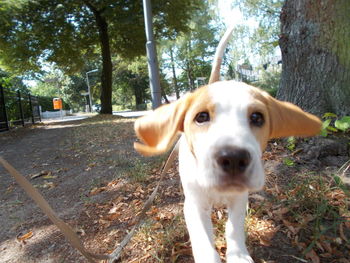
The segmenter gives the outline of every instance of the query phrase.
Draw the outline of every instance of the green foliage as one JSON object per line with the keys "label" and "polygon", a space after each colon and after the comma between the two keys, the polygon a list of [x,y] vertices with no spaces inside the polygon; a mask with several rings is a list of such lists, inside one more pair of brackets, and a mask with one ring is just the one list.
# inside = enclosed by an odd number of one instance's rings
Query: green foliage
{"label": "green foliage", "polygon": [[335,121],[334,125],[337,129],[343,131],[341,132],[345,132],[350,129],[350,116],[346,116],[342,117],[342,118]]}
{"label": "green foliage", "polygon": [[[174,62],[176,69],[176,76],[171,73],[171,82],[174,83],[174,78],[177,78],[178,88],[182,91],[187,91],[195,89],[197,85],[196,80],[199,77],[209,77],[211,69],[211,64],[218,41],[217,38],[220,34],[221,28],[213,23],[213,14],[207,1],[202,1],[196,10],[194,10],[189,23],[188,24],[189,30],[176,38],[169,38],[161,42],[162,47],[161,66],[163,72],[172,72],[171,51],[175,60]],[[174,85],[172,91],[175,92]]]}
{"label": "green foliage", "polygon": [[29,90],[28,87],[24,84],[22,79],[19,77],[8,72],[4,71],[0,69],[0,83],[3,87],[9,89],[7,90],[15,91],[19,90],[22,92],[27,92],[28,94]]}
{"label": "green foliage", "polygon": [[288,158],[284,158],[283,160],[283,164],[287,165],[285,166],[293,167],[295,165],[294,161]]}
{"label": "green foliage", "polygon": [[[39,104],[41,107],[42,112],[47,111],[55,111],[53,107],[53,98],[55,97],[39,96],[38,97]],[[63,100],[63,110],[67,110],[71,109],[70,105]]]}
{"label": "green foliage", "polygon": [[54,110],[53,107],[53,97],[48,97],[40,96],[38,97],[39,99],[39,104],[41,107],[42,112],[48,111],[52,111]]}
{"label": "green foliage", "polygon": [[[144,19],[142,1],[86,0],[22,0],[20,1],[6,1],[0,8],[1,21],[0,26],[0,65],[18,73],[38,72],[45,62],[52,62],[65,73],[72,74],[79,72],[89,62],[100,58],[100,64],[102,69],[101,80],[101,96],[102,112],[111,114],[111,94],[112,72],[111,53],[127,59],[132,59],[145,54],[145,42]],[[188,30],[187,23],[200,0],[160,0],[153,3],[153,9],[155,34],[157,38],[175,38],[179,33]]]}
{"label": "green foliage", "polygon": [[[52,99],[56,97],[63,99],[63,109],[72,109],[78,110],[79,107],[76,107],[76,99],[79,102],[84,99],[76,88],[78,86],[73,81],[75,76],[70,76],[63,74],[65,73],[53,65],[51,64],[45,66],[47,71],[45,74],[41,75],[41,79],[37,81],[36,86],[31,87],[30,90],[31,94],[41,97],[42,107],[43,107],[42,111],[53,111]],[[85,91],[86,89],[86,82],[83,80],[85,84]],[[74,97],[72,100],[72,96]]]}
{"label": "green foliage", "polygon": [[263,89],[268,92],[271,96],[275,97],[279,86],[281,75],[281,68],[275,68],[277,69],[267,70],[262,70],[262,72],[260,78],[257,82],[254,82],[254,85]]}
{"label": "green foliage", "polygon": [[[143,9],[141,1],[121,1],[107,0],[101,1],[87,0],[83,1],[73,0],[53,1],[44,0],[3,1],[0,10],[1,23],[0,30],[0,55],[1,65],[12,69],[17,72],[33,71],[40,69],[42,61],[54,62],[66,72],[78,72],[88,60],[93,60],[99,57],[100,40],[99,35],[99,25],[93,12],[94,8],[106,20],[110,37],[109,41],[113,53],[123,57],[132,58],[145,54],[145,42]],[[187,30],[187,22],[198,1],[184,0],[176,0],[172,1],[160,0],[153,4],[154,23],[157,37],[174,37],[180,32]]]}
{"label": "green foliage", "polygon": [[287,140],[287,144],[286,146],[288,150],[293,151],[295,150],[296,145],[296,141],[295,137],[291,136],[292,137],[288,137]]}
{"label": "green foliage", "polygon": [[113,103],[119,106],[123,109],[134,109],[141,110],[146,109],[147,102],[150,98],[148,79],[148,74],[147,61],[146,57],[140,57],[136,60],[130,61],[119,58],[115,58],[115,68],[116,74],[113,83]]}
{"label": "green foliage", "polygon": [[237,0],[233,5],[239,6],[244,15],[248,18],[253,18],[259,23],[258,27],[254,29],[253,33],[248,33],[250,40],[250,45],[251,49],[255,54],[259,54],[260,56],[265,57],[273,53],[275,48],[278,46],[278,42],[280,30],[280,13],[284,0]]}
{"label": "green foliage", "polygon": [[332,133],[338,132],[339,130],[343,132],[346,132],[350,130],[350,116],[343,116],[343,117],[339,119],[337,115],[333,113],[328,113],[323,114],[322,118],[325,119],[322,124],[321,135],[325,137],[329,134]]}

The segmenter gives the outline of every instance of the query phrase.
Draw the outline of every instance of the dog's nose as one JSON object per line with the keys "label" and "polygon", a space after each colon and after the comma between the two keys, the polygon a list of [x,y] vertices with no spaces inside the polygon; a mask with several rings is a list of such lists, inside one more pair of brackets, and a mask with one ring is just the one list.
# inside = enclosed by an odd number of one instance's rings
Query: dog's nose
{"label": "dog's nose", "polygon": [[250,161],[251,161],[251,157],[248,151],[244,149],[240,148],[235,148],[232,147],[228,148],[224,148],[218,151],[215,156],[216,161],[218,165],[222,170],[231,175],[238,175],[243,173],[249,165]]}

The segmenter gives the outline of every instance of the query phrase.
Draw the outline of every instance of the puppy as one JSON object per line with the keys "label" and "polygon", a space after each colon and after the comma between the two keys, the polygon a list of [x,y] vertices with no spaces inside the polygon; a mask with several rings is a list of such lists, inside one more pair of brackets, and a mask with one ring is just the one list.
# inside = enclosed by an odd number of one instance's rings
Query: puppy
{"label": "puppy", "polygon": [[198,263],[217,263],[221,261],[214,245],[211,211],[213,204],[225,204],[229,213],[225,231],[227,244],[227,263],[253,262],[245,245],[244,221],[248,198],[248,192],[262,189],[265,178],[261,157],[269,139],[291,136],[310,136],[318,134],[321,128],[321,121],[315,116],[305,112],[298,107],[290,103],[277,100],[264,91],[241,82],[231,81],[218,81],[220,66],[224,48],[231,33],[229,29],[220,43],[215,59],[209,85],[200,88],[192,93],[189,93],[174,103],[162,106],[146,116],[139,118],[135,123],[136,134],[143,144],[138,143],[134,144],[135,149],[143,155],[150,156],[166,152],[173,145],[180,132],[179,167],[180,175],[185,197],[184,210],[185,218],[191,241],[194,259]]}

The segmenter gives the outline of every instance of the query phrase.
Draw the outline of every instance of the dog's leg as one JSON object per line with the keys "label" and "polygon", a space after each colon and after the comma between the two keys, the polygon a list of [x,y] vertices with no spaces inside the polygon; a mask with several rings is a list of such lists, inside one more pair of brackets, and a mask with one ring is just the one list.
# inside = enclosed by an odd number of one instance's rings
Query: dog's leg
{"label": "dog's leg", "polygon": [[220,258],[214,246],[213,233],[213,229],[211,219],[211,204],[207,203],[202,199],[196,198],[192,196],[189,198],[186,197],[184,205],[184,210],[185,218],[191,241],[193,254],[196,263],[217,263],[221,262]]}
{"label": "dog's leg", "polygon": [[254,262],[250,256],[245,243],[245,234],[244,227],[246,211],[248,200],[248,192],[242,192],[235,196],[231,203],[227,204],[228,212],[228,220],[226,224],[226,230],[227,252],[226,254],[227,258],[227,263],[252,263]]}

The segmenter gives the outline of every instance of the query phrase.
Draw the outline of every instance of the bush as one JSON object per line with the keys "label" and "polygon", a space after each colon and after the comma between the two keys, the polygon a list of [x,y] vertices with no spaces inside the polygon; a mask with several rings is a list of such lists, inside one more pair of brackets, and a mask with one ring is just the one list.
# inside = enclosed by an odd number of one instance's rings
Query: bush
{"label": "bush", "polygon": [[255,82],[254,85],[261,88],[267,92],[272,96],[275,97],[279,86],[281,76],[281,72],[280,70],[276,70],[270,71],[263,70],[260,78],[259,81]]}
{"label": "bush", "polygon": [[[41,106],[42,110],[42,112],[47,111],[56,111],[53,108],[53,98],[51,97],[41,96],[37,96],[39,101],[39,105]],[[63,109],[65,110],[69,110],[70,108],[70,107],[64,100],[63,103]]]}

